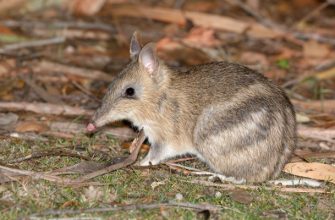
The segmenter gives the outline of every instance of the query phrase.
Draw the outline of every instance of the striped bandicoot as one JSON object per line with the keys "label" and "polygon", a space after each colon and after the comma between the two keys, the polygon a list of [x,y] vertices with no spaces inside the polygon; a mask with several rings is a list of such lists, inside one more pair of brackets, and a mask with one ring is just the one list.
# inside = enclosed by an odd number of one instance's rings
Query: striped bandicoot
{"label": "striped bandicoot", "polygon": [[102,102],[101,106],[95,113],[87,129],[91,131],[108,123],[125,119],[130,121],[136,126],[143,129],[151,145],[150,151],[140,163],[142,166],[154,165],[173,157],[186,154],[196,155],[199,159],[205,162],[214,171],[220,174],[249,182],[260,182],[277,177],[296,145],[296,128],[295,115],[292,105],[283,90],[259,73],[241,65],[227,62],[218,62],[193,66],[186,71],[178,71],[167,66],[156,56],[154,44],[148,43],[142,49],[134,33],[130,46],[130,53],[131,61],[118,75],[111,84]]}

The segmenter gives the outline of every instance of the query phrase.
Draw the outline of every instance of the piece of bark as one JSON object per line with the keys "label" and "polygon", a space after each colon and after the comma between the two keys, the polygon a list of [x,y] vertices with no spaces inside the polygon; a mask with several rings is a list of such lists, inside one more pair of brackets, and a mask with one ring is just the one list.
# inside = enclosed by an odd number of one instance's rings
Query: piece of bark
{"label": "piece of bark", "polygon": [[65,38],[65,37],[60,36],[62,37],[56,37],[48,39],[43,39],[31,41],[23,42],[21,42],[13,44],[6,45],[1,48],[0,49],[0,53],[8,52],[9,51],[16,50],[24,48],[40,47],[49,45],[60,44],[64,43],[66,39]]}
{"label": "piece of bark", "polygon": [[77,67],[60,64],[45,60],[40,61],[31,63],[32,70],[35,72],[42,72],[46,73],[51,72],[56,72],[65,74],[71,76],[86,78],[90,79],[99,80],[112,81],[114,77],[108,74],[101,71],[88,69]]}
{"label": "piece of bark", "polygon": [[63,115],[68,116],[81,116],[79,115],[89,116],[93,114],[93,111],[84,109],[79,107],[75,107],[64,105],[60,105],[44,103],[40,103],[16,102],[0,102],[0,111],[28,111],[33,112],[39,114]]}

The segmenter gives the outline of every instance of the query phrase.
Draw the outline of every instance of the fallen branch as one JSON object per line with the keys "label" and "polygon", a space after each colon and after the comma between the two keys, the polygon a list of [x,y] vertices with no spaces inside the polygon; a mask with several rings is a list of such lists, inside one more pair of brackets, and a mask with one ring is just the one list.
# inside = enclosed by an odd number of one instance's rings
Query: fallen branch
{"label": "fallen branch", "polygon": [[234,190],[239,188],[244,189],[249,189],[256,190],[260,189],[273,190],[277,190],[281,192],[288,192],[307,193],[329,193],[324,189],[304,188],[292,188],[275,186],[271,187],[262,186],[250,185],[240,185],[226,184],[222,184],[214,183],[209,181],[197,180],[185,181],[187,180],[182,180],[180,181],[185,182],[200,185],[212,187],[217,187],[222,188],[225,190]]}
{"label": "fallen branch", "polygon": [[143,130],[141,130],[138,135],[133,141],[131,146],[129,147],[132,149],[134,149],[128,158],[119,163],[117,163],[105,168],[91,173],[78,178],[76,181],[81,182],[86,181],[93,178],[110,172],[118,169],[126,167],[132,164],[136,161],[141,146],[145,139],[145,136]]}
{"label": "fallen branch", "polygon": [[44,60],[43,61],[35,62],[31,63],[32,70],[35,72],[56,72],[61,73],[72,76],[86,78],[97,80],[99,80],[112,81],[114,77],[108,74],[101,71],[70,66],[65,65]]}
{"label": "fallen branch", "polygon": [[66,39],[65,37],[54,37],[54,38],[38,40],[33,41],[23,42],[7,45],[6,45],[1,48],[0,49],[0,53],[8,52],[9,51],[16,50],[24,48],[40,47],[49,45],[58,44],[64,43]]}
{"label": "fallen branch", "polygon": [[321,186],[323,183],[319,181],[311,179],[282,179],[278,180],[273,180],[268,182],[275,185],[290,186],[300,186],[302,185],[312,187],[321,187]]}
{"label": "fallen branch", "polygon": [[190,170],[189,174],[196,175],[205,176],[209,176],[209,179],[213,179],[217,178],[221,180],[219,181],[226,182],[230,182],[236,184],[241,184],[245,183],[245,179],[237,179],[233,177],[226,176],[221,174],[207,171],[203,171],[192,167],[188,167],[183,165],[177,164],[176,163],[166,162],[165,164],[169,166],[170,168],[174,168],[176,167],[188,170],[189,172]]}
{"label": "fallen branch", "polygon": [[[320,140],[327,141],[331,143],[335,143],[335,129],[328,128],[330,129],[315,128],[299,125],[297,131],[298,131],[298,135],[302,137],[312,138]],[[335,105],[335,102],[334,103]]]}
{"label": "fallen branch", "polygon": [[9,161],[9,163],[18,163],[29,160],[33,159],[37,159],[42,157],[51,156],[61,156],[74,157],[86,160],[90,160],[90,158],[81,154],[80,153],[73,150],[68,149],[64,148],[53,148],[49,149],[40,151],[34,152],[31,154],[24,157],[19,158]]}
{"label": "fallen branch", "polygon": [[74,165],[66,167],[62,167],[62,168],[50,171],[48,174],[58,176],[56,175],[75,174],[85,174],[90,173],[103,168],[109,165],[110,163],[111,162],[105,163],[93,161],[83,161]]}
{"label": "fallen branch", "polygon": [[335,100],[330,100],[312,101],[308,101],[291,100],[292,102],[295,106],[305,110],[311,110],[316,111],[323,112],[331,114],[335,114]]}
{"label": "fallen branch", "polygon": [[63,115],[68,116],[75,116],[82,115],[89,116],[93,114],[93,111],[77,107],[73,107],[65,105],[60,105],[44,103],[39,103],[17,102],[0,102],[0,111],[30,111],[39,114]]}
{"label": "fallen branch", "polygon": [[300,162],[303,160],[300,158],[306,159],[304,160],[311,158],[315,159],[326,158],[335,158],[335,151],[321,152],[297,152],[297,151],[293,153],[298,156],[296,157],[291,158],[290,162]]}
{"label": "fallen branch", "polygon": [[112,38],[113,36],[106,32],[97,30],[96,31],[90,30],[71,29],[59,30],[39,29],[35,29],[30,31],[31,34],[35,36],[42,37],[61,36],[67,39],[78,39],[99,40],[108,40]]}
{"label": "fallen branch", "polygon": [[121,211],[137,210],[144,209],[155,209],[165,207],[172,207],[189,209],[203,211],[201,210],[206,210],[216,212],[220,211],[225,208],[225,207],[208,204],[201,204],[183,203],[175,202],[171,201],[169,202],[163,203],[141,204],[135,204],[119,206],[107,207],[98,208],[94,208],[75,210],[70,209],[68,210],[52,210],[40,213],[37,213],[30,216],[33,217],[52,215],[70,215],[86,213],[99,212]]}
{"label": "fallen branch", "polygon": [[45,101],[54,104],[59,104],[64,105],[64,103],[61,99],[56,96],[51,95],[44,89],[35,83],[34,80],[30,79],[27,77],[21,77],[26,84],[29,85],[32,90],[41,98]]}
{"label": "fallen branch", "polygon": [[17,27],[30,29],[37,29],[35,28],[42,29],[67,29],[71,28],[82,29],[89,29],[100,30],[105,31],[110,33],[114,33],[116,32],[114,27],[109,24],[100,22],[95,22],[73,21],[51,21],[46,22],[40,21],[34,21],[28,20],[30,21],[20,20],[21,21],[13,20],[2,20],[4,21],[0,21],[1,24],[7,27],[17,28]]}
{"label": "fallen branch", "polygon": [[272,30],[262,25],[255,23],[249,23],[223,16],[215,15],[208,14],[199,12],[183,11],[175,9],[161,8],[155,7],[155,8],[132,5],[119,5],[110,9],[113,16],[117,16],[142,17],[182,25],[186,24],[189,19],[193,24],[199,26],[217,29],[219,30],[228,31],[240,34],[245,33],[251,36],[259,38],[271,38],[278,37],[284,35],[278,30]]}
{"label": "fallen branch", "polygon": [[12,132],[14,133],[9,133],[9,135],[10,137],[19,139],[24,140],[29,140],[45,142],[49,141],[50,140],[40,135],[32,133],[22,133]]}
{"label": "fallen branch", "polygon": [[56,183],[62,185],[72,185],[79,186],[90,185],[94,184],[92,185],[96,184],[92,182],[88,182],[82,183],[75,180],[70,179],[56,176],[48,174],[41,172],[37,172],[12,168],[0,165],[0,170],[6,171],[10,173],[12,173],[17,176],[17,175],[21,175],[28,176],[32,178],[37,180],[41,179]]}

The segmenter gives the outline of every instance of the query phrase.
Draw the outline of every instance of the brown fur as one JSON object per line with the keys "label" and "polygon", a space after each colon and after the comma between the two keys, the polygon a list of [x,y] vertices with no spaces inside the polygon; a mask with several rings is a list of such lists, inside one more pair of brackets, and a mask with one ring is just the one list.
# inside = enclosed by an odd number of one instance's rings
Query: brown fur
{"label": "brown fur", "polygon": [[[240,65],[226,62],[219,62],[193,66],[187,71],[181,72],[169,68],[155,57],[152,46],[147,46],[140,51],[131,51],[133,59],[129,64],[116,78],[112,83],[104,99],[101,107],[93,117],[93,122],[97,127],[116,120],[127,119],[133,122],[138,127],[143,128],[152,146],[149,153],[141,165],[156,164],[171,157],[184,154],[194,154],[209,165],[214,171],[224,175],[246,180],[250,182],[260,182],[277,176],[290,156],[295,147],[296,125],[293,107],[287,97],[282,90],[259,73]],[[130,86],[136,90],[136,96],[131,98],[122,97],[125,88]],[[145,67],[146,58],[140,59],[147,54],[152,58],[154,72]],[[137,40],[133,39],[132,44],[136,44]]]}

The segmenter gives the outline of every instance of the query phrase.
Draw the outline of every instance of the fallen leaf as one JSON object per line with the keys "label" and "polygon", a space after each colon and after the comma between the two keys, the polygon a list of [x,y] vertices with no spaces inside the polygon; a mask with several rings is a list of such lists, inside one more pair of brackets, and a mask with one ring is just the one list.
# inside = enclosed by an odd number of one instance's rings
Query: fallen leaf
{"label": "fallen leaf", "polygon": [[5,126],[9,126],[15,124],[17,121],[19,117],[17,117],[19,116],[13,113],[0,113],[0,125],[1,127]]}
{"label": "fallen leaf", "polygon": [[262,215],[261,216],[266,218],[267,219],[273,219],[284,220],[288,219],[288,214],[284,211],[279,209],[277,210],[271,210],[262,212]]}
{"label": "fallen leaf", "polygon": [[11,72],[14,68],[16,64],[16,63],[15,59],[2,59],[0,62],[0,77],[5,77],[9,75],[10,75]]}
{"label": "fallen leaf", "polygon": [[4,26],[0,25],[0,33],[1,35],[5,34],[10,35],[15,35],[15,33],[10,29]]}
{"label": "fallen leaf", "polygon": [[8,189],[4,186],[0,185],[0,194],[1,194],[6,191],[8,191]]}
{"label": "fallen leaf", "polygon": [[335,78],[335,67],[319,72],[316,73],[312,76],[314,77],[318,79],[318,80],[322,80]]}
{"label": "fallen leaf", "polygon": [[61,206],[61,208],[74,207],[75,207],[79,206],[79,202],[71,200],[69,201],[64,202]]}
{"label": "fallen leaf", "polygon": [[101,187],[99,187],[89,186],[88,188],[84,189],[83,200],[88,202],[91,203],[101,200],[102,200],[103,196],[104,196],[104,192],[103,192]]}
{"label": "fallen leaf", "polygon": [[287,71],[286,71],[282,69],[274,69],[276,70],[272,70],[264,72],[264,75],[268,78],[276,80],[274,81],[278,81],[284,79],[287,75]]}
{"label": "fallen leaf", "polygon": [[196,28],[192,28],[190,32],[182,41],[186,44],[197,48],[200,47],[214,47],[220,45],[221,43],[215,36],[215,32],[213,29],[200,27],[194,27]]}
{"label": "fallen leaf", "polygon": [[301,162],[297,162],[295,163],[290,163],[286,164],[283,170],[284,172],[292,174],[298,176],[305,177],[318,180],[322,180],[331,182],[335,184],[335,167],[332,166],[327,164],[319,163],[315,162],[311,163]]}
{"label": "fallen leaf", "polygon": [[253,65],[257,64],[262,66],[262,68],[267,69],[269,67],[269,63],[266,56],[264,54],[260,53],[253,52],[247,51],[245,52],[243,52],[240,58],[240,62],[242,62],[244,64]]}
{"label": "fallen leaf", "polygon": [[303,47],[303,52],[304,56],[309,57],[319,58],[323,58],[329,55],[330,51],[329,47],[327,45],[323,44],[321,44],[313,40],[314,41],[309,41],[304,44]]}
{"label": "fallen leaf", "polygon": [[161,181],[157,182],[155,181],[151,183],[151,186],[153,190],[157,187],[161,185],[164,185],[165,183],[165,181]]}
{"label": "fallen leaf", "polygon": [[195,11],[202,12],[210,12],[211,10],[215,10],[218,6],[219,8],[218,2],[212,1],[185,1],[184,3],[183,10]]}
{"label": "fallen leaf", "polygon": [[203,63],[210,62],[210,59],[207,54],[196,48],[192,47],[188,47],[176,41],[169,37],[166,37],[162,39],[156,44],[157,51],[160,57],[164,59],[167,62],[175,62],[177,59],[180,63],[184,63],[187,65],[193,65]]}
{"label": "fallen leaf", "polygon": [[249,6],[251,8],[257,11],[259,10],[260,1],[258,0],[246,0],[245,4]]}
{"label": "fallen leaf", "polygon": [[230,194],[231,199],[237,202],[244,204],[249,204],[253,201],[253,197],[248,192],[244,190],[233,190]]}
{"label": "fallen leaf", "polygon": [[7,12],[11,10],[17,10],[19,6],[20,6],[24,5],[25,1],[23,0],[12,0],[10,1],[0,1],[0,13]]}
{"label": "fallen leaf", "polygon": [[306,123],[311,121],[309,117],[308,116],[304,114],[296,113],[296,121],[299,123]]}
{"label": "fallen leaf", "polygon": [[16,126],[15,131],[18,132],[42,132],[48,130],[48,127],[45,125],[37,122],[31,121],[24,121],[26,122],[21,122]]}
{"label": "fallen leaf", "polygon": [[181,44],[173,40],[169,37],[164,37],[166,38],[163,38],[159,41],[156,43],[156,47],[157,51],[164,51],[166,50],[171,51],[179,49],[183,47]]}
{"label": "fallen leaf", "polygon": [[67,8],[72,12],[76,14],[79,14],[91,16],[99,12],[103,6],[105,4],[106,0],[93,0],[95,1],[89,0],[74,0],[66,2],[67,4]]}

